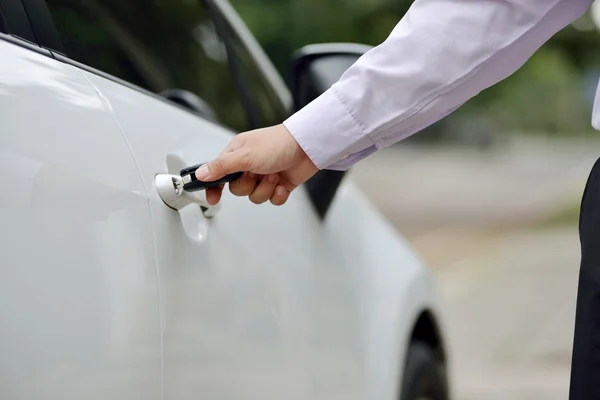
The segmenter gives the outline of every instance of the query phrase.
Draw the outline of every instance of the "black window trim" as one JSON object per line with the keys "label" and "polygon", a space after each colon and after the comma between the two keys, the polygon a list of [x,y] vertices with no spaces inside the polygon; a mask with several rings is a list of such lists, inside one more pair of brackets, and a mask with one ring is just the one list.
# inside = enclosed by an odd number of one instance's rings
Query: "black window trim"
{"label": "black window trim", "polygon": [[0,32],[13,35],[27,41],[34,43],[36,39],[28,16],[21,0],[0,0],[0,16],[2,28]]}
{"label": "black window trim", "polygon": [[[253,34],[249,31],[246,33],[240,29],[239,23],[244,24],[243,21],[231,6],[232,10],[230,11],[224,6],[222,0],[200,0],[204,2],[211,12],[215,14],[214,21],[218,18],[221,23],[228,23],[228,28],[217,26],[218,31],[227,48],[228,56],[232,61],[232,74],[239,74],[238,81],[242,92],[247,94],[249,105],[248,111],[257,115],[252,121],[260,119],[258,111],[256,109],[256,103],[252,100],[251,89],[241,73],[240,68],[236,65],[241,64],[238,53],[234,50],[231,41],[231,35],[228,31],[235,35],[241,46],[243,46],[255,65],[262,78],[263,83],[270,86],[281,105],[287,117],[291,114],[292,108],[290,102],[286,102],[268,73],[262,69],[262,64],[248,42],[247,34]],[[253,123],[253,129],[261,128],[265,127],[258,123]],[[275,69],[274,73],[279,74]],[[235,22],[236,18],[239,22]],[[285,90],[289,90],[286,86]]]}
{"label": "black window trim", "polygon": [[37,53],[50,57],[52,57],[52,53],[48,50],[41,47],[35,43],[26,40],[22,38],[15,35],[0,32],[0,40],[7,42]]}
{"label": "black window trim", "polygon": [[0,33],[8,33],[9,28],[1,8],[0,9]]}
{"label": "black window trim", "polygon": [[[42,48],[50,50],[53,57],[58,60],[125,86],[177,107],[228,130],[233,133],[239,133],[222,122],[209,119],[155,93],[115,76],[69,58],[65,51],[48,6],[45,0],[15,0],[22,1],[28,12],[32,30],[40,38],[35,40]],[[240,93],[242,104],[247,115],[248,121],[252,129],[259,128],[257,121],[257,115],[247,87],[244,83],[242,75],[237,70],[237,64],[224,28],[221,24],[226,23],[226,18],[214,4],[211,0],[196,0],[202,2],[207,9],[209,16],[225,46],[228,57],[229,69],[235,82],[235,85]],[[12,1],[10,0],[0,0],[1,1]]]}
{"label": "black window trim", "polygon": [[258,115],[251,97],[248,87],[244,82],[243,76],[240,72],[236,55],[232,48],[227,30],[223,25],[227,23],[227,19],[217,7],[215,7],[211,0],[197,0],[202,2],[205,6],[218,34],[223,42],[226,49],[229,68],[240,94],[242,103],[247,115],[249,124],[251,129],[256,129],[261,128],[258,123]]}
{"label": "black window trim", "polygon": [[21,0],[24,8],[29,18],[34,35],[38,44],[42,47],[51,50],[55,53],[64,54],[64,49],[58,33],[45,0]]}
{"label": "black window trim", "polygon": [[271,86],[288,115],[293,114],[293,100],[287,84],[273,65],[269,57],[264,50],[251,31],[237,12],[229,0],[205,0],[210,1],[213,6],[228,22],[232,31],[238,38],[241,43],[247,50],[250,56],[257,65],[269,86]]}
{"label": "black window trim", "polygon": [[[56,60],[101,77],[146,95],[191,114],[228,131],[233,134],[239,133],[234,130],[220,121],[216,121],[208,118],[162,96],[128,81],[124,80],[113,75],[77,61],[68,57],[64,50],[58,31],[55,26],[50,12],[45,0],[13,0],[20,2],[28,2],[27,10],[32,13],[30,19],[32,31],[39,34],[39,41],[36,37],[36,43],[31,43],[23,46],[40,53],[52,57]],[[1,37],[8,36],[0,33]],[[9,41],[21,44],[14,40]],[[14,1],[12,0],[0,0],[1,1]]]}
{"label": "black window trim", "polygon": [[75,67],[81,70],[88,72],[119,84],[126,87],[151,97],[169,105],[184,111],[205,121],[223,128],[233,134],[238,134],[232,128],[224,124],[220,121],[216,121],[205,116],[195,112],[184,106],[168,99],[158,94],[136,85],[132,83],[100,70],[94,68],[69,58],[67,56],[49,51],[56,60]]}
{"label": "black window trim", "polygon": [[205,121],[225,129],[234,134],[238,134],[232,128],[224,124],[220,121],[211,119],[203,115],[193,111],[186,107],[164,97],[157,93],[153,92],[110,74],[74,60],[64,55],[50,51],[51,54],[56,60],[75,67],[83,71],[85,71],[114,82],[120,85],[136,91],[160,101],[166,104],[184,111]]}
{"label": "black window trim", "polygon": [[[11,14],[7,16],[13,16],[12,20],[19,21],[21,35],[14,33],[12,28],[10,33],[44,49],[50,50],[51,56],[60,61],[77,67],[151,96],[162,100],[190,112],[190,110],[157,94],[110,74],[69,58],[65,51],[48,6],[46,0],[0,0],[0,10],[7,9]],[[240,96],[251,129],[260,128],[258,121],[258,113],[249,88],[240,72],[237,56],[230,42],[230,37],[224,24],[230,23],[223,11],[213,0],[196,0],[205,5],[210,18],[215,25],[217,32],[223,41],[228,57],[229,69]],[[217,120],[219,125],[233,131],[233,130]],[[2,13],[0,13],[0,24],[2,21]],[[191,112],[195,115],[203,117],[197,113]],[[236,31],[234,25],[230,28]]]}

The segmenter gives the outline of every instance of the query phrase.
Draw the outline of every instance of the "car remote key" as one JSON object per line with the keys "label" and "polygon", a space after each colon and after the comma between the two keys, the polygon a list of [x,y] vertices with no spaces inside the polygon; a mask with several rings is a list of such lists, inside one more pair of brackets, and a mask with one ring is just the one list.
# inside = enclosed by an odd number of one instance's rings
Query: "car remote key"
{"label": "car remote key", "polygon": [[183,189],[188,192],[194,192],[214,187],[237,180],[242,176],[243,172],[237,172],[226,176],[216,181],[206,182],[198,180],[195,175],[196,170],[206,163],[200,164],[188,167],[180,171],[181,176],[184,184]]}

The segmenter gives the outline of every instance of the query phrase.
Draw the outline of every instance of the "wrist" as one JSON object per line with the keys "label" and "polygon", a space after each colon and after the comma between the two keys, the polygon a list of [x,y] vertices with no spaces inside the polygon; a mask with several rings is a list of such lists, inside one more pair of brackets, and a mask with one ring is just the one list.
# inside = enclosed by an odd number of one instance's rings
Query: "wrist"
{"label": "wrist", "polygon": [[312,170],[316,173],[319,169],[312,160],[293,135],[284,124],[279,124],[274,128],[283,135],[285,135],[286,139],[290,142],[293,149],[293,159],[298,160],[303,166]]}

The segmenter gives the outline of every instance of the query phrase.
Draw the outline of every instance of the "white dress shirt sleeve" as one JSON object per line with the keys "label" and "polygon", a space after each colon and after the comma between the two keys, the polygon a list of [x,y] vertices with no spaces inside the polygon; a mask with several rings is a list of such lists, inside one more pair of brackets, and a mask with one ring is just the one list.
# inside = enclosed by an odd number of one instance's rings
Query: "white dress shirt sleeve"
{"label": "white dress shirt sleeve", "polygon": [[594,0],[416,0],[385,42],[368,52],[353,65],[332,88],[283,123],[318,168],[345,170],[361,159],[417,132],[446,116],[483,90],[504,79],[521,67],[537,49],[557,32],[585,13]]}

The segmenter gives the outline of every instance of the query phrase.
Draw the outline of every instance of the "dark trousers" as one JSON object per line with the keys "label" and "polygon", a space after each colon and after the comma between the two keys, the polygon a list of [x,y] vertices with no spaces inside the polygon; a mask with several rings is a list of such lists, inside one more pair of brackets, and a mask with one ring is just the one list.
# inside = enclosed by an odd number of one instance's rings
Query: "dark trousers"
{"label": "dark trousers", "polygon": [[600,400],[600,160],[598,160],[593,168],[585,188],[581,208],[579,227],[582,257],[579,276],[575,329],[571,373],[570,400]]}

